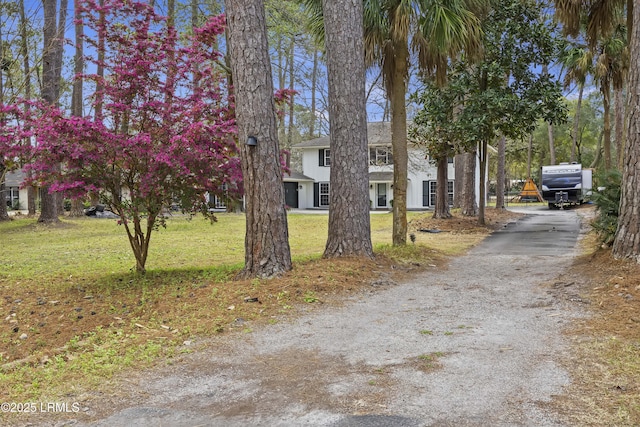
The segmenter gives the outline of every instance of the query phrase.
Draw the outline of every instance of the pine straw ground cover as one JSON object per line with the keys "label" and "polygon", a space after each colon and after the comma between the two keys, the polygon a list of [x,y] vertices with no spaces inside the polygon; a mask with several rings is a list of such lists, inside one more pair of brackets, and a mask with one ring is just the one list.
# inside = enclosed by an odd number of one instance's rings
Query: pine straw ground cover
{"label": "pine straw ground cover", "polygon": [[563,415],[568,425],[577,426],[640,426],[640,264],[632,262],[612,259],[610,248],[600,248],[591,233],[581,244],[585,253],[576,259],[571,269],[548,285],[551,290],[572,303],[585,307],[588,315],[576,321],[565,331],[572,343],[570,357],[563,361],[572,378],[572,382],[563,395],[554,400],[552,406]]}

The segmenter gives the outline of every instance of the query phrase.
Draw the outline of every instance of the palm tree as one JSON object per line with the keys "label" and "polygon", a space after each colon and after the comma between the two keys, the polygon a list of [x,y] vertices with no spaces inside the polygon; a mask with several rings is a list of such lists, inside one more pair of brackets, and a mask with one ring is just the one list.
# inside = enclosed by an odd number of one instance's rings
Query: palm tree
{"label": "palm tree", "polygon": [[[556,165],[556,154],[554,134],[554,127],[552,122],[547,122],[548,139],[549,147],[549,154],[550,160],[549,165]],[[544,64],[542,67],[542,71],[543,75],[548,75],[548,65]]]}
{"label": "palm tree", "polygon": [[[609,36],[599,41],[597,47],[597,58],[594,73],[600,84],[600,89],[603,96],[604,118],[603,137],[604,159],[605,169],[608,170],[612,168],[611,150],[611,87],[617,92],[622,90],[625,80],[628,61],[628,53],[626,41],[626,28],[620,26]],[[620,111],[615,114],[625,114]],[[622,141],[618,140],[618,144]]]}
{"label": "palm tree", "polygon": [[[604,131],[603,139],[605,168],[610,169],[612,165],[611,160],[611,122],[610,118],[611,100],[611,85],[617,97],[621,96],[628,66],[628,47],[630,43],[633,23],[634,0],[601,0],[594,2],[590,0],[555,0],[556,10],[556,15],[564,25],[564,32],[569,35],[577,37],[584,28],[588,46],[594,53],[596,60],[594,75],[598,80],[604,103]],[[616,142],[618,146],[618,157],[625,134],[616,128]],[[622,111],[617,111],[617,124],[621,124]],[[622,104],[619,99],[616,103],[619,108]]]}
{"label": "palm tree", "polygon": [[579,130],[581,107],[586,83],[588,75],[593,72],[593,52],[586,46],[578,44],[570,44],[565,47],[561,53],[561,61],[566,70],[564,78],[564,86],[567,90],[574,81],[578,86],[578,97],[573,125],[571,156],[570,158],[571,162],[576,161],[578,134]]}
{"label": "palm tree", "polygon": [[595,2],[592,0],[555,0],[556,17],[563,23],[563,29],[566,35],[577,37],[586,22],[586,34],[589,45],[593,47],[598,40],[608,37],[619,23],[619,15],[626,10],[626,20],[629,31],[627,40],[631,40],[632,18],[634,10],[634,0],[599,0]]}
{"label": "palm tree", "polygon": [[[462,52],[472,55],[480,51],[481,35],[480,23],[475,13],[479,3],[474,0],[364,0],[364,37],[365,59],[368,67],[381,67],[384,84],[391,108],[392,147],[394,159],[393,200],[393,245],[406,245],[407,226],[406,206],[408,163],[406,97],[411,55],[416,54],[420,71],[436,75],[437,82],[446,82],[446,67],[448,58],[456,56]],[[313,32],[323,38],[321,0],[304,0],[311,17]]]}
{"label": "palm tree", "polygon": [[[627,39],[629,46],[629,72],[627,90],[629,97],[628,105],[629,109],[627,140],[624,148],[622,188],[617,230],[611,253],[617,258],[628,258],[640,263],[640,232],[638,225],[640,218],[640,120],[638,113],[640,105],[640,8],[634,6],[634,0],[627,0],[626,5]],[[583,12],[588,12],[588,23],[587,30],[588,38],[591,44],[601,35],[610,35],[619,16],[625,5],[624,0],[602,0],[598,3],[600,7],[588,9],[587,0],[578,1],[572,0],[556,0],[556,8],[559,18],[565,25],[565,32],[576,35]]]}

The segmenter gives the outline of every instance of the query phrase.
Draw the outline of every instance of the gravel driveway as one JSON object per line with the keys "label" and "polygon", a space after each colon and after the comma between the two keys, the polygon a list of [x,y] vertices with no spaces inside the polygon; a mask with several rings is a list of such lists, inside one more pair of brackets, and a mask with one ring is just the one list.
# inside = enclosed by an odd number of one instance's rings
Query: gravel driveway
{"label": "gravel driveway", "polygon": [[89,413],[103,419],[90,425],[109,426],[558,426],[563,424],[544,405],[571,380],[557,362],[568,348],[561,331],[579,312],[554,298],[545,284],[571,264],[580,227],[576,212],[538,210],[491,236],[465,256],[454,259],[446,270],[425,272],[408,283],[383,285],[359,295],[340,307],[326,308],[303,316],[292,322],[272,325],[230,340],[218,339],[169,368],[141,375],[125,393],[131,399],[116,406],[127,408],[110,414],[104,407],[89,408]]}

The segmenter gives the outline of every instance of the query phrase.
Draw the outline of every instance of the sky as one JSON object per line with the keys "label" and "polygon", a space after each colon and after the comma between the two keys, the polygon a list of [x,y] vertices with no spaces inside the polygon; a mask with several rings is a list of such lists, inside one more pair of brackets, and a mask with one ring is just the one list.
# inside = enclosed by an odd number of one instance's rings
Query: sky
{"label": "sky", "polygon": [[[17,0],[0,0],[0,23],[3,34],[3,39],[8,40],[18,41],[19,17],[17,10]],[[382,121],[384,109],[384,91],[380,84],[370,90],[371,85],[377,77],[378,72],[374,70],[367,73],[367,80],[366,91],[371,92],[370,101],[367,106],[368,121]],[[25,0],[28,19],[36,34],[41,38],[42,18],[42,0]],[[73,47],[71,43],[74,37],[74,31],[72,19],[73,15],[73,0],[69,0],[67,20],[65,27],[65,34],[69,42],[66,47],[66,56],[70,58],[73,54]],[[296,88],[299,92],[297,101],[309,106],[311,97],[309,91],[304,89],[303,85],[299,84]],[[296,55],[299,67],[310,67],[307,55],[306,59],[301,53]],[[67,61],[67,65],[63,72],[69,78],[72,74],[70,61]],[[410,84],[410,91],[418,87],[414,77]],[[577,96],[577,91],[573,90],[566,93],[569,98]],[[158,0],[158,8],[161,9],[164,2]],[[318,98],[326,97],[326,93],[318,93]],[[411,116],[411,105],[408,111]],[[561,72],[557,67],[555,72]],[[326,120],[326,113],[322,116]],[[326,103],[326,98],[322,101]]]}

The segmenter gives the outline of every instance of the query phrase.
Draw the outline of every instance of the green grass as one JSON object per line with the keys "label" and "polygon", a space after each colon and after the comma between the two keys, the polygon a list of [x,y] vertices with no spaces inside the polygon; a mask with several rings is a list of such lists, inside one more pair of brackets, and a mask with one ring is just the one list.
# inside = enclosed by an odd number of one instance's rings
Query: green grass
{"label": "green grass", "polygon": [[[124,229],[113,220],[81,218],[77,219],[64,219],[61,226],[51,227],[38,224],[32,219],[21,219],[0,223],[0,234],[2,238],[0,249],[0,280],[41,280],[46,277],[65,278],[81,276],[88,279],[128,273],[135,263]],[[209,269],[213,266],[240,266],[244,260],[244,246],[245,218],[243,214],[218,214],[218,222],[212,224],[201,218],[172,217],[167,222],[167,228],[155,231],[152,236],[147,266],[148,272],[174,270]],[[326,242],[328,225],[328,215],[289,214],[288,219],[291,251],[294,260],[302,260],[321,256]],[[372,241],[376,244],[389,244],[391,240],[391,214],[371,214]],[[418,215],[410,212],[409,218]]]}
{"label": "green grass", "polygon": [[[64,218],[59,226],[39,225],[35,219],[22,218],[0,223],[0,296],[8,299],[5,308],[16,307],[21,332],[15,334],[10,327],[0,330],[0,365],[9,361],[2,356],[7,349],[22,345],[19,335],[27,331],[30,342],[41,343],[32,354],[35,360],[0,371],[0,396],[15,399],[51,399],[72,393],[78,383],[86,387],[97,386],[127,368],[141,369],[163,359],[170,363],[172,357],[186,350],[182,341],[222,332],[236,316],[251,320],[256,314],[246,310],[257,307],[242,304],[243,298],[264,286],[263,281],[257,279],[241,286],[229,281],[242,266],[244,259],[245,216],[240,214],[220,214],[215,224],[201,218],[171,217],[166,228],[153,232],[146,274],[141,276],[132,271],[135,261],[124,229],[111,219]],[[288,218],[291,252],[295,263],[299,265],[321,257],[326,242],[328,214],[290,214]],[[399,262],[411,262],[434,252],[420,243],[395,249],[391,246],[392,214],[371,214],[372,240],[377,251]],[[287,290],[274,291],[262,307],[274,303],[284,314],[298,301],[314,303],[321,298],[314,290],[313,278],[305,278],[300,296]],[[56,328],[75,332],[53,348],[38,331],[39,312],[46,309],[56,314],[46,321]],[[81,323],[92,317],[94,299],[102,310],[96,308],[96,318],[102,316],[104,327],[84,328]],[[171,301],[172,312],[156,312],[159,302]],[[330,283],[333,266],[329,265],[324,279]],[[35,305],[38,297],[46,297],[47,302],[41,306]],[[78,320],[77,306],[81,306],[85,320]],[[25,298],[25,303],[15,305],[16,298]],[[46,364],[41,361],[46,354],[50,355]],[[408,219],[420,215],[412,211]],[[162,328],[171,325],[171,332]],[[234,304],[234,312],[227,309]]]}
{"label": "green grass", "polygon": [[445,356],[446,354],[442,352],[436,352],[428,354],[423,354],[418,356],[419,366],[424,369],[430,370],[436,368],[438,365],[439,359]]}

